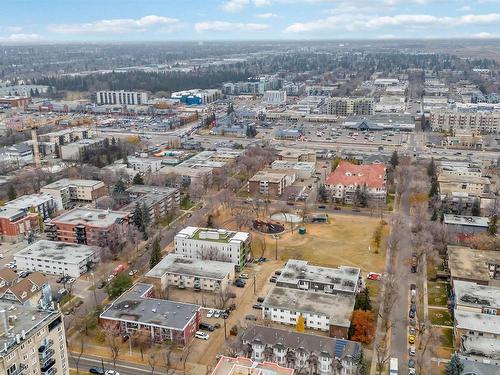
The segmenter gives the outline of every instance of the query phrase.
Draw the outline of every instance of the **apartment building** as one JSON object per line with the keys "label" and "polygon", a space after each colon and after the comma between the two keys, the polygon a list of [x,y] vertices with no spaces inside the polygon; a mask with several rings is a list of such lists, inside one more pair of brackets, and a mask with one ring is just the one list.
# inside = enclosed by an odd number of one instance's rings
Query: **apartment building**
{"label": "apartment building", "polygon": [[271,165],[271,170],[282,170],[291,171],[297,178],[301,178],[306,179],[312,177],[316,171],[316,162],[299,162],[283,160],[275,160]]}
{"label": "apartment building", "polygon": [[18,270],[35,271],[47,274],[62,276],[66,275],[77,278],[82,274],[88,271],[90,266],[99,262],[100,256],[100,248],[96,246],[90,246],[78,244],[40,240],[17,252],[14,256]]}
{"label": "apartment building", "polygon": [[159,158],[153,158],[141,157],[129,156],[127,159],[129,168],[131,168],[135,171],[145,174],[154,173],[158,172],[162,166],[162,160]]}
{"label": "apartment building", "polygon": [[56,310],[25,305],[21,307],[13,305],[7,301],[0,301],[0,368],[4,369],[2,374],[11,375],[31,374],[36,375],[69,375],[69,368],[64,326],[62,314]]}
{"label": "apartment building", "polygon": [[444,218],[443,223],[444,223],[449,234],[462,238],[463,238],[479,233],[486,232],[489,225],[489,217],[468,216],[449,214],[444,214]]}
{"label": "apartment building", "polygon": [[205,89],[207,90],[199,89],[194,89],[190,90],[186,90],[178,92],[173,92],[171,95],[171,99],[175,99],[187,105],[202,105],[212,103],[222,98],[222,91],[218,89]]}
{"label": "apartment building", "polygon": [[226,290],[230,286],[235,274],[235,266],[231,263],[210,260],[192,259],[187,259],[178,254],[167,254],[161,261],[146,274],[146,277],[151,278],[160,282],[161,289],[163,290],[170,286],[174,286],[181,289],[187,288],[199,290],[216,291]]}
{"label": "apartment building", "polygon": [[146,92],[128,91],[121,90],[119,91],[98,91],[96,94],[96,100],[98,105],[112,104],[113,105],[140,105],[145,104],[148,100],[148,96]]}
{"label": "apartment building", "polygon": [[39,140],[42,142],[47,142],[59,146],[74,142],[79,140],[92,138],[95,133],[92,129],[85,127],[74,127],[39,135]]}
{"label": "apartment building", "polygon": [[141,207],[146,206],[150,215],[150,220],[154,223],[163,218],[175,209],[179,208],[180,202],[180,193],[178,189],[165,187],[141,185],[133,185],[126,190],[132,202],[121,209],[122,211],[133,212],[138,205]]}
{"label": "apartment building", "polygon": [[355,115],[372,115],[374,112],[374,102],[373,98],[359,97],[331,97],[326,100],[326,108],[327,114],[339,116],[344,117]]}
{"label": "apartment building", "polygon": [[128,226],[132,219],[132,215],[130,212],[83,208],[75,208],[56,217],[45,224],[45,231],[47,239],[53,241],[57,241],[95,246],[106,246],[114,241],[121,238],[125,235]]}
{"label": "apartment building", "polygon": [[316,292],[331,293],[339,293],[351,295],[355,295],[359,290],[362,284],[361,270],[355,267],[343,266],[336,268],[322,267],[310,265],[307,261],[291,259],[287,262],[281,273],[278,277],[276,283],[277,286]]}
{"label": "apartment building", "polygon": [[251,237],[249,233],[232,231],[224,229],[217,229],[193,227],[186,227],[177,233],[174,239],[175,249],[175,253],[180,255],[185,258],[191,259],[214,260],[226,262],[234,264],[237,270],[243,268],[250,256]]}
{"label": "apartment building", "polygon": [[279,197],[282,195],[287,184],[288,175],[282,171],[264,170],[258,172],[248,180],[248,191],[252,196],[261,195],[268,197]]}
{"label": "apartment building", "polygon": [[40,190],[41,193],[50,194],[55,200],[57,211],[68,209],[79,203],[92,203],[97,199],[107,194],[107,189],[103,181],[78,179],[72,179],[64,178],[44,186]]}
{"label": "apartment building", "polygon": [[93,139],[83,139],[67,144],[60,146],[60,155],[62,160],[68,160],[79,161],[83,156],[85,152],[100,149],[104,144],[104,138],[95,138]]}
{"label": "apartment building", "polygon": [[302,149],[287,149],[280,151],[277,155],[278,160],[290,161],[301,162],[316,162],[316,153],[314,150]]}
{"label": "apartment building", "polygon": [[479,178],[482,177],[482,173],[481,168],[475,165],[468,162],[453,161],[441,160],[436,163],[436,166],[438,175],[450,176],[465,177],[475,177]]}
{"label": "apartment building", "polygon": [[431,111],[429,120],[432,130],[435,131],[452,133],[459,132],[482,134],[489,133],[498,134],[500,130],[500,111],[488,112],[462,112],[440,111]]}
{"label": "apartment building", "polygon": [[221,356],[216,366],[211,374],[214,375],[292,375],[295,373],[294,369],[283,367],[271,362],[259,362],[243,357],[236,357],[238,358]]}
{"label": "apartment building", "polygon": [[328,175],[325,185],[332,195],[335,200],[348,204],[354,203],[357,189],[364,189],[366,186],[366,192],[370,200],[382,203],[385,202],[387,193],[386,182],[386,168],[384,164],[379,163],[358,165],[342,160],[334,171]]}
{"label": "apartment building", "polygon": [[2,241],[15,241],[29,237],[32,234],[40,230],[39,219],[38,214],[18,208],[0,207],[0,234]]}
{"label": "apartment building", "polygon": [[477,197],[490,192],[491,182],[489,178],[483,177],[477,177],[462,175],[452,175],[445,173],[441,173],[438,177],[439,191],[442,196],[450,195],[454,193],[464,193],[469,196]]}
{"label": "apartment building", "polygon": [[361,354],[362,348],[360,343],[348,340],[300,333],[264,326],[253,325],[245,329],[240,339],[246,349],[244,354],[253,360],[261,362],[266,361],[271,361],[283,366],[295,369],[299,372],[322,375],[337,374],[342,375],[355,374]]}
{"label": "apartment building", "polygon": [[500,275],[500,252],[483,250],[476,250],[468,247],[460,246],[448,246],[448,267],[450,271],[451,278],[453,285],[456,280],[473,282],[482,285],[497,285]]}
{"label": "apartment building", "polygon": [[22,211],[29,212],[33,212],[39,214],[44,220],[49,218],[56,210],[56,203],[53,197],[49,194],[41,192],[43,193],[37,194],[24,195],[12,200],[7,202],[2,206],[6,208],[18,209]]}
{"label": "apartment building", "polygon": [[283,90],[266,90],[264,94],[263,99],[265,103],[270,104],[278,105],[281,104],[285,104],[287,100],[287,92]]}
{"label": "apartment building", "polygon": [[171,342],[181,346],[187,346],[192,341],[201,321],[201,307],[197,305],[174,301],[154,298],[154,292],[153,285],[142,283],[138,283],[119,297],[107,308],[100,314],[100,322],[103,327],[111,327],[119,329],[122,333],[131,336],[138,331],[147,332],[152,342],[160,343]]}

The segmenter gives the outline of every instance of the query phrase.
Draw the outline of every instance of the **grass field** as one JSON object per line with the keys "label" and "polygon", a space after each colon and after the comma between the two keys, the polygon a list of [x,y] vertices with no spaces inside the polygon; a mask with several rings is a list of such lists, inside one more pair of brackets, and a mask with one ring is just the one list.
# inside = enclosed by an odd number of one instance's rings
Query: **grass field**
{"label": "grass field", "polygon": [[428,310],[429,314],[429,318],[432,324],[438,325],[449,326],[451,327],[453,324],[453,320],[448,310],[442,309],[435,309],[429,308]]}
{"label": "grass field", "polygon": [[442,328],[434,327],[433,329],[438,333],[439,337],[439,346],[436,350],[436,355],[442,358],[450,358],[454,351],[453,344],[453,332],[452,328]]}
{"label": "grass field", "polygon": [[[343,265],[360,267],[364,273],[369,272],[381,272],[384,268],[385,251],[381,250],[378,255],[373,250],[372,237],[380,219],[361,216],[335,214],[330,216],[330,222],[323,224],[306,224],[306,235],[301,235],[296,231],[282,235],[278,242],[278,258],[284,261],[291,259],[303,259],[317,265],[330,266],[335,266]],[[274,258],[275,243],[273,239],[268,246],[268,255]],[[388,232],[388,227],[384,226],[384,234]]]}
{"label": "grass field", "polygon": [[438,306],[447,307],[447,301],[448,297],[447,292],[447,284],[445,283],[432,282],[428,282],[428,304],[431,306]]}

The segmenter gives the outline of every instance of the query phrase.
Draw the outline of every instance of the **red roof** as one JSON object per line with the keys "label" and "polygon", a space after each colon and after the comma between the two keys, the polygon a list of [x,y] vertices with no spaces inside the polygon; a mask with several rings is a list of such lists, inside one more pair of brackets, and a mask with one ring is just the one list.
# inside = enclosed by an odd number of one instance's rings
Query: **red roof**
{"label": "red roof", "polygon": [[362,186],[366,184],[367,188],[383,188],[385,185],[385,179],[386,169],[384,164],[375,164],[359,165],[353,164],[347,161],[340,161],[340,162],[336,169],[327,177],[326,182],[327,185],[342,185],[346,186],[353,185],[358,185]]}

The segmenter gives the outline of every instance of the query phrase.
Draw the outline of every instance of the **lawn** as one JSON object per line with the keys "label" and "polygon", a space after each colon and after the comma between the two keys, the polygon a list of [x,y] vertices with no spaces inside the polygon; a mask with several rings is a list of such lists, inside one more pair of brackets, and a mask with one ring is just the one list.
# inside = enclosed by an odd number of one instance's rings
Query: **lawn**
{"label": "lawn", "polygon": [[441,358],[450,358],[454,351],[453,344],[453,332],[452,328],[440,328],[434,327],[439,337],[439,346],[435,350],[435,355]]}
{"label": "lawn", "polygon": [[447,305],[448,294],[447,291],[448,285],[445,283],[432,282],[428,282],[428,302],[429,306],[437,306],[446,307]]}
{"label": "lawn", "polygon": [[[278,242],[278,255],[281,260],[285,261],[289,259],[303,259],[317,265],[333,267],[342,265],[360,267],[365,275],[368,272],[383,272],[386,252],[382,250],[376,255],[372,242],[372,236],[379,223],[379,219],[362,216],[335,214],[330,216],[330,222],[322,224],[306,224],[306,235],[301,235],[296,231],[282,235]],[[274,256],[274,240],[272,246],[268,246],[269,256]]]}
{"label": "lawn", "polygon": [[429,314],[429,318],[432,324],[438,325],[449,326],[451,327],[453,324],[453,320],[448,310],[442,309],[437,309],[429,308],[428,310]]}
{"label": "lawn", "polygon": [[181,209],[186,210],[188,210],[192,208],[195,204],[194,200],[193,202],[189,197],[185,197],[181,200],[180,205]]}

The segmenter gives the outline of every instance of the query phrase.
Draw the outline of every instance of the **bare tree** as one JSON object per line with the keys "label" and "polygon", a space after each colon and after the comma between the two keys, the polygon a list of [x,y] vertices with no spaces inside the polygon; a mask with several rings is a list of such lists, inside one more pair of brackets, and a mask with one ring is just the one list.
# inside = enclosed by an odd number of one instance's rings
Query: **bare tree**
{"label": "bare tree", "polygon": [[168,341],[163,344],[159,354],[163,362],[163,363],[165,370],[165,375],[172,375],[176,372],[175,365],[176,356],[174,354],[175,344],[172,342]]}
{"label": "bare tree", "polygon": [[227,306],[229,302],[233,297],[234,293],[231,291],[229,286],[223,288],[222,285],[219,289],[214,302],[215,307],[219,309],[225,309]]}
{"label": "bare tree", "polygon": [[142,329],[138,329],[134,334],[131,339],[134,346],[134,347],[138,347],[141,355],[141,360],[144,361],[144,351],[151,346],[151,335],[149,331]]}
{"label": "bare tree", "polygon": [[121,336],[119,328],[114,326],[105,326],[103,330],[105,338],[105,342],[108,347],[110,351],[111,357],[113,364],[113,368],[116,369],[116,362],[119,356],[121,349]]}
{"label": "bare tree", "polygon": [[159,360],[158,351],[159,351],[156,344],[148,354],[148,356],[147,360],[148,364],[151,369],[151,375],[155,374],[154,373],[154,371],[157,365]]}

